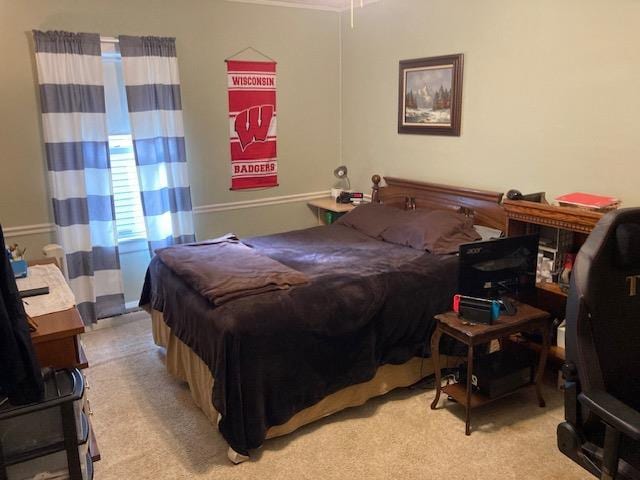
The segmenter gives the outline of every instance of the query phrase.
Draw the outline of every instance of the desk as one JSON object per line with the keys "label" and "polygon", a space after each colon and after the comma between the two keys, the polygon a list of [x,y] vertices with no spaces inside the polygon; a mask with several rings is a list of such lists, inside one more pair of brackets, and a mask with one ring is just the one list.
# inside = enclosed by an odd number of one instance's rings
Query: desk
{"label": "desk", "polygon": [[[32,341],[36,356],[41,367],[52,367],[57,369],[68,368],[84,369],[88,367],[88,362],[79,337],[86,329],[76,306],[66,310],[33,317],[39,328],[31,334]],[[93,462],[100,460],[100,453],[93,428],[90,426],[89,449]],[[54,259],[44,259],[30,262],[29,266],[53,263],[57,265]],[[92,413],[88,399],[84,407],[90,425]]]}
{"label": "desk", "polygon": [[[573,207],[564,207],[520,200],[516,201],[505,199],[503,205],[507,220],[506,230],[507,236],[516,236],[537,233],[545,229],[555,229],[573,232],[572,246],[568,251],[572,253],[577,253],[599,220],[603,217],[604,213]],[[527,302],[549,312],[551,316],[561,320],[565,318],[567,294],[561,291],[557,284],[538,284],[538,287],[534,293],[522,299]],[[560,366],[565,360],[564,347],[553,346],[550,350],[550,358],[556,366]],[[532,349],[540,349],[540,345],[533,341],[528,342]]]}
{"label": "desk", "polygon": [[[76,306],[65,310],[32,317],[38,325],[38,329],[32,333],[32,341],[41,367],[68,368],[86,368],[88,364],[79,337],[84,331],[84,325]],[[29,266],[52,264],[58,265],[53,257],[29,262]]]}
{"label": "desk", "polygon": [[321,225],[331,224],[332,223],[343,214],[348,212],[355,208],[356,206],[350,203],[346,204],[337,203],[332,197],[326,197],[324,198],[316,199],[308,202],[308,205],[317,211],[318,224]]}
{"label": "desk", "polygon": [[38,324],[38,329],[32,333],[32,342],[41,367],[68,368],[78,368],[83,369],[89,366],[81,344],[79,336],[84,332],[84,325],[77,308],[75,307],[64,311],[33,317]]}
{"label": "desk", "polygon": [[543,337],[543,344],[535,377],[535,385],[539,406],[544,408],[545,404],[541,391],[541,384],[549,350],[551,321],[548,313],[544,311],[523,303],[516,302],[517,312],[514,316],[501,315],[492,325],[483,324],[469,325],[454,312],[449,312],[435,316],[437,326],[431,340],[433,361],[436,366],[440,365],[439,352],[440,339],[443,333],[463,343],[468,346],[467,363],[467,377],[466,388],[459,383],[454,383],[441,387],[441,368],[435,368],[435,375],[436,395],[431,405],[431,409],[436,409],[442,391],[465,407],[466,419],[465,432],[467,436],[471,434],[470,421],[471,409],[502,397],[491,398],[478,392],[472,392],[473,360],[474,346],[488,343],[494,340],[500,340],[513,334],[525,331],[539,331]]}

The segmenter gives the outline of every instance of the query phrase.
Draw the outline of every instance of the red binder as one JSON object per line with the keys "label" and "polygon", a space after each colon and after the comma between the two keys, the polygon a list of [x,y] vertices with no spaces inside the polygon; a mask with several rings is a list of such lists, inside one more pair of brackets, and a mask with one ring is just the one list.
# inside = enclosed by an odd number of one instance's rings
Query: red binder
{"label": "red binder", "polygon": [[562,204],[565,204],[597,209],[609,207],[619,203],[619,200],[613,197],[596,195],[579,192],[574,192],[556,197],[556,200]]}

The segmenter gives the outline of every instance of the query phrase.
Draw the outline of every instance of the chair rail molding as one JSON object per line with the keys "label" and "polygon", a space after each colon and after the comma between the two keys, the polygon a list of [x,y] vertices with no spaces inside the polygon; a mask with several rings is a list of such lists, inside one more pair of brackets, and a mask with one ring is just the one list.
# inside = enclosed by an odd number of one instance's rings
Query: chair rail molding
{"label": "chair rail molding", "polygon": [[5,238],[37,234],[51,233],[56,231],[56,226],[52,223],[44,223],[40,224],[36,224],[26,225],[11,227],[7,227],[3,228]]}
{"label": "chair rail molding", "polygon": [[331,190],[323,190],[325,191],[310,192],[295,194],[240,201],[220,203],[197,206],[192,211],[196,214],[201,214],[225,211],[251,208],[283,204],[301,202],[329,196]]}
{"label": "chair rail molding", "polygon": [[[193,214],[203,214],[268,206],[292,203],[302,202],[329,196],[330,190],[322,191],[295,194],[240,201],[219,203],[197,206],[193,208]],[[24,225],[4,228],[4,234],[6,238],[38,234],[52,233],[56,231],[56,226],[52,223],[43,223],[39,224]]]}

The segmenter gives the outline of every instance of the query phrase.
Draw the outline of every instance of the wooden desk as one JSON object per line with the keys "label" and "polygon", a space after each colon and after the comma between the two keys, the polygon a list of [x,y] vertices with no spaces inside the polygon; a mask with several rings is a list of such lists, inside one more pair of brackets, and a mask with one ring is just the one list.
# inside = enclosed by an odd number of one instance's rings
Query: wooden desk
{"label": "wooden desk", "polygon": [[[573,243],[570,249],[570,253],[577,253],[586,239],[597,223],[605,213],[573,207],[566,207],[526,201],[504,199],[503,204],[507,219],[507,236],[514,236],[538,233],[543,226],[573,232]],[[539,284],[534,294],[522,299],[526,302],[549,312],[551,316],[561,320],[565,318],[567,294],[561,290],[556,283],[549,284]],[[550,357],[554,364],[561,365],[566,357],[563,347],[553,346],[550,350]],[[540,345],[530,340],[531,349],[540,349]]]}
{"label": "wooden desk", "polygon": [[332,223],[341,215],[354,209],[356,206],[350,203],[346,204],[337,203],[332,197],[327,197],[309,201],[308,204],[310,207],[315,208],[317,212],[318,222],[319,225],[324,225]]}
{"label": "wooden desk", "polygon": [[38,324],[38,329],[32,333],[32,341],[41,367],[68,368],[76,368],[83,369],[89,366],[81,344],[79,336],[85,331],[84,325],[77,308],[72,308],[64,311],[33,317]]}
{"label": "wooden desk", "polygon": [[[57,369],[68,368],[84,369],[88,367],[88,362],[80,340],[80,335],[86,331],[77,307],[74,307],[63,311],[33,317],[38,324],[38,329],[31,334],[32,341],[37,358],[41,367],[52,367]],[[89,448],[92,461],[99,461],[101,456],[91,422],[92,413],[88,399],[84,408],[90,423]],[[30,266],[57,263],[54,259],[41,259],[29,263]]]}
{"label": "wooden desk", "polygon": [[452,312],[436,315],[437,325],[436,330],[432,337],[431,344],[434,365],[440,365],[439,350],[440,339],[444,333],[468,346],[467,363],[467,374],[466,388],[458,382],[441,387],[441,373],[440,368],[435,368],[435,375],[436,395],[431,405],[431,409],[436,409],[442,391],[465,407],[466,415],[465,434],[470,435],[471,431],[470,424],[471,420],[470,415],[472,409],[502,397],[491,398],[478,392],[472,392],[473,359],[474,347],[495,340],[499,340],[515,333],[526,331],[539,331],[543,337],[543,345],[540,353],[539,362],[535,377],[535,385],[539,406],[544,408],[545,404],[541,391],[541,384],[549,350],[550,336],[550,318],[547,312],[526,304],[515,302],[518,310],[516,314],[512,316],[501,315],[492,325],[479,324],[470,325],[456,313]]}
{"label": "wooden desk", "polygon": [[[83,369],[89,366],[81,344],[79,336],[85,331],[84,324],[76,307],[62,311],[34,317],[38,325],[38,329],[30,335],[41,367],[66,368],[76,368]],[[44,258],[30,261],[28,266],[54,264],[60,268],[54,258]]]}

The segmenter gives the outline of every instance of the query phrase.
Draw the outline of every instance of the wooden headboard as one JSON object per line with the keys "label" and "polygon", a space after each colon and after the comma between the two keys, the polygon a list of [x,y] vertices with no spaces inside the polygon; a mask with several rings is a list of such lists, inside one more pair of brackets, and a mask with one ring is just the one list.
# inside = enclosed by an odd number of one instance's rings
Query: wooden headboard
{"label": "wooden headboard", "polygon": [[391,177],[383,177],[387,186],[380,186],[381,179],[380,175],[373,175],[372,202],[408,209],[417,208],[449,208],[463,211],[468,214],[474,214],[474,223],[506,231],[506,216],[501,203],[503,193],[410,180]]}

